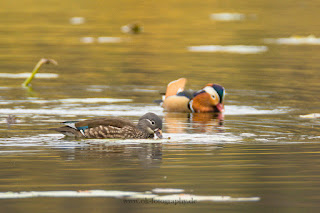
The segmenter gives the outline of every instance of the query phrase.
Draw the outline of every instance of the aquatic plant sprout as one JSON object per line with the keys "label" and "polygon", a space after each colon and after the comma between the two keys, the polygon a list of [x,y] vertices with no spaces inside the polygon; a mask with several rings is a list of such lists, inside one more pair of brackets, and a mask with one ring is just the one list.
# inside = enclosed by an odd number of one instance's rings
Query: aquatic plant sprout
{"label": "aquatic plant sprout", "polygon": [[32,81],[36,74],[39,70],[43,64],[50,64],[50,63],[55,65],[59,65],[58,64],[55,60],[51,59],[48,59],[42,58],[36,65],[33,70],[31,75],[24,81],[22,85],[23,87],[27,87],[30,86],[31,81]]}

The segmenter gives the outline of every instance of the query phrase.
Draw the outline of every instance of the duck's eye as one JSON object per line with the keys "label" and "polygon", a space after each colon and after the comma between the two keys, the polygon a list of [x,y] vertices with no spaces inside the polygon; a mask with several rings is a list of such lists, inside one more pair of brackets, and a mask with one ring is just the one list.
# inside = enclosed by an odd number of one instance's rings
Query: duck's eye
{"label": "duck's eye", "polygon": [[150,122],[152,123],[150,124],[155,125],[155,122],[153,121]]}
{"label": "duck's eye", "polygon": [[212,95],[212,98],[215,99],[216,98],[215,95]]}

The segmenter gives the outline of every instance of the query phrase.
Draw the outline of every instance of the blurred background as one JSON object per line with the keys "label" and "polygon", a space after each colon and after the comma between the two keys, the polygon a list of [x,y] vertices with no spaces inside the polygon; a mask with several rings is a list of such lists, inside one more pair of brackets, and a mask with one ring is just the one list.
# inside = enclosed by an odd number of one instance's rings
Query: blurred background
{"label": "blurred background", "polygon": [[[261,201],[249,203],[216,203],[206,202],[188,206],[152,205],[124,205],[121,200],[110,198],[40,198],[20,200],[4,200],[2,207],[7,211],[32,211],[63,210],[83,212],[93,208],[98,212],[109,210],[116,212],[160,211],[173,208],[179,212],[188,212],[200,208],[205,212],[216,210],[224,211],[269,212],[276,209],[282,212],[299,212],[303,209],[315,210],[319,205],[319,119],[315,118],[320,111],[319,95],[320,69],[320,24],[319,1],[276,0],[218,0],[136,1],[38,0],[2,0],[0,4],[0,74],[0,166],[2,173],[0,180],[0,191],[67,190],[92,189],[146,191],[157,187],[170,188],[183,188],[189,193],[200,195],[226,195],[236,197],[259,197]],[[79,141],[67,139],[47,130],[65,120],[76,120],[95,116],[114,115],[126,117],[134,121],[147,111],[152,111],[164,117],[164,135],[169,139],[158,142],[119,141],[115,142]],[[225,102],[226,108],[225,117],[222,121],[210,114],[164,113],[161,107],[152,101],[160,99],[168,83],[181,77],[188,78],[187,88],[199,89],[208,83],[217,83],[224,86],[227,92]],[[21,87],[25,73],[31,72],[35,64],[43,57],[55,59],[59,65],[44,65],[39,72],[40,76],[32,81],[32,90]]]}

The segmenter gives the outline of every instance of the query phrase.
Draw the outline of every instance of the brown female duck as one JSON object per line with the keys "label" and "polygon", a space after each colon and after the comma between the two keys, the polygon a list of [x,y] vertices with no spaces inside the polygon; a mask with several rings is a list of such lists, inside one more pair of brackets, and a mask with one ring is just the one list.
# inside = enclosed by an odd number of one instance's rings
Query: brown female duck
{"label": "brown female duck", "polygon": [[136,125],[129,120],[124,118],[114,117],[107,117],[95,118],[87,120],[81,121],[69,121],[63,122],[65,126],[49,129],[57,131],[67,136],[73,136],[79,138],[106,138],[137,139],[144,139],[157,137],[162,139],[162,121],[156,114],[152,113],[147,113],[141,117]]}

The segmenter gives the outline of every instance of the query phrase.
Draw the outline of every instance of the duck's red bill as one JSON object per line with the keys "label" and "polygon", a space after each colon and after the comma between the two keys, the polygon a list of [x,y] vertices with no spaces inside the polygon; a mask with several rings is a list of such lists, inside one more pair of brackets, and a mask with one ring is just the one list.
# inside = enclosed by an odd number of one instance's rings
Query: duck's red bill
{"label": "duck's red bill", "polygon": [[216,105],[216,109],[217,108],[219,112],[224,112],[224,104],[219,103],[219,104]]}

